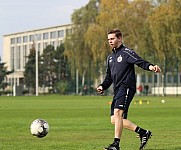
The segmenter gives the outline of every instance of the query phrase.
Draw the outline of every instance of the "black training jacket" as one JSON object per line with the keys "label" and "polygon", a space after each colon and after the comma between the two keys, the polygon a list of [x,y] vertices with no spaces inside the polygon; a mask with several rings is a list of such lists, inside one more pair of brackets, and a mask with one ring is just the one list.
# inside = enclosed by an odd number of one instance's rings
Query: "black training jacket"
{"label": "black training jacket", "polygon": [[112,49],[113,53],[107,57],[107,61],[106,76],[102,84],[101,84],[104,90],[108,89],[111,85],[113,82],[113,88],[115,93],[118,90],[121,85],[124,86],[129,87],[136,88],[136,81],[134,65],[135,64],[140,67],[146,70],[149,70],[149,65],[153,65],[152,64],[144,60],[139,56],[132,50],[122,45],[116,49]]}

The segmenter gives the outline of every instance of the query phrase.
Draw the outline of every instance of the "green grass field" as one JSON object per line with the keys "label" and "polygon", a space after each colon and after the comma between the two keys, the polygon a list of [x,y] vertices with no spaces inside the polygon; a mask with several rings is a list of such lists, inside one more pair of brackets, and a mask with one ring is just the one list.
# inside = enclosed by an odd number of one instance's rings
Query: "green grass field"
{"label": "green grass field", "polygon": [[[109,109],[109,101],[111,101],[111,97],[105,96],[55,96],[25,97],[4,97],[0,96],[0,150],[100,150],[112,142],[114,135],[114,126],[110,124]],[[181,123],[181,97],[135,97],[131,105],[128,118],[140,126],[149,129],[154,133],[146,148],[148,150],[181,150],[181,129],[180,131]],[[40,139],[32,136],[29,129],[31,122],[38,118],[42,118],[49,122],[50,130],[47,136]],[[135,133],[124,129],[121,144],[122,150],[138,150],[139,148],[140,142]],[[142,104],[137,103],[139,100],[143,100]],[[160,103],[163,98],[166,103]],[[150,103],[146,104],[148,100]]]}

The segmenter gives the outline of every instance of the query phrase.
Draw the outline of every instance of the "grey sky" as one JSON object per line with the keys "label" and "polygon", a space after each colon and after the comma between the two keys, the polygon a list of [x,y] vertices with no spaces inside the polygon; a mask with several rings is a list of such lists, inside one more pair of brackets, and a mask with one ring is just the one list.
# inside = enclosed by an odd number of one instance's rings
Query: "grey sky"
{"label": "grey sky", "polygon": [[0,55],[2,58],[3,52],[3,35],[13,33],[25,31],[35,29],[44,28],[52,26],[68,24],[71,23],[71,15],[74,11],[75,10],[80,8],[86,5],[89,1],[90,0],[29,0],[31,1],[23,0],[0,0]]}

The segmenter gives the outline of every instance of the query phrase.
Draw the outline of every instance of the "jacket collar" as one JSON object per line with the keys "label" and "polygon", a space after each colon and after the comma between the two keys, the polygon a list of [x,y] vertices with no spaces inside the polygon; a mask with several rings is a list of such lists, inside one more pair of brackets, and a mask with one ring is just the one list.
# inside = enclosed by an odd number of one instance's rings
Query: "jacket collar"
{"label": "jacket collar", "polygon": [[118,48],[114,48],[112,49],[113,53],[115,53],[122,49],[124,47],[122,43]]}

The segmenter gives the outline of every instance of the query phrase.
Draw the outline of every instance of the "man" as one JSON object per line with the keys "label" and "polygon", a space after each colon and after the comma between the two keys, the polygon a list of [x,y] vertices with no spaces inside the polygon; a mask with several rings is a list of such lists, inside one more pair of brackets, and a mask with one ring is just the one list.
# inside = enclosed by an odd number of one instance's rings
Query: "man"
{"label": "man", "polygon": [[124,46],[122,42],[122,34],[120,30],[118,29],[113,29],[108,32],[108,40],[109,44],[112,49],[113,53],[107,57],[107,63],[106,76],[102,84],[101,84],[97,87],[97,91],[100,95],[101,94],[105,91],[104,90],[108,89],[111,85],[113,83],[114,94],[111,106],[111,123],[114,124],[115,128],[115,134],[113,143],[104,149],[107,150],[120,150],[119,143],[120,145],[120,140],[122,133],[122,129],[125,128],[133,131],[139,134],[141,142],[140,149],[141,150],[145,147],[148,140],[151,136],[152,135],[151,131],[141,128],[133,123],[127,119],[128,109],[136,91],[136,82],[134,64],[146,70],[149,70],[155,72],[161,72],[161,70],[158,65],[154,65],[144,60],[140,57],[132,50],[127,47]]}

